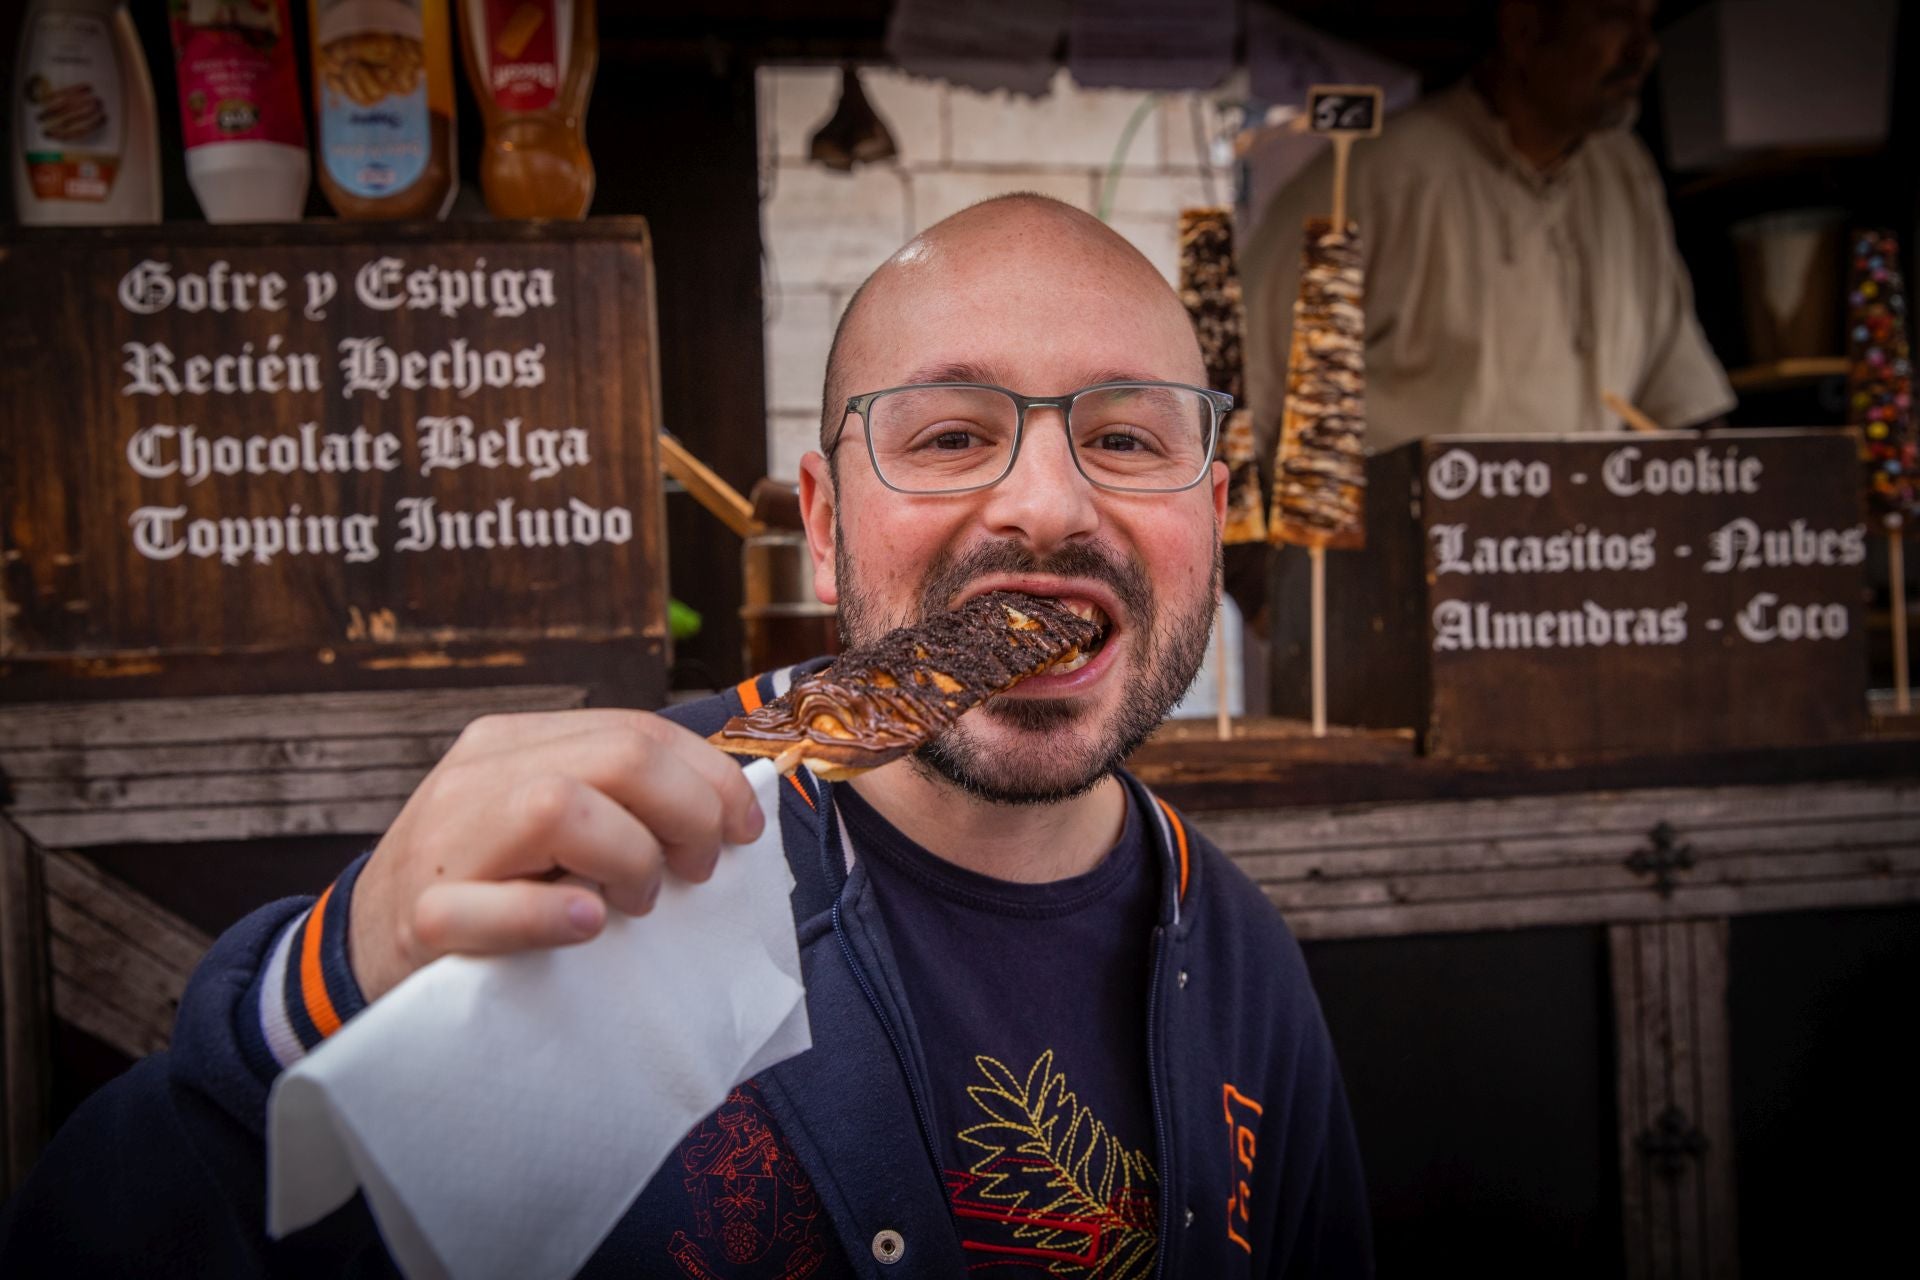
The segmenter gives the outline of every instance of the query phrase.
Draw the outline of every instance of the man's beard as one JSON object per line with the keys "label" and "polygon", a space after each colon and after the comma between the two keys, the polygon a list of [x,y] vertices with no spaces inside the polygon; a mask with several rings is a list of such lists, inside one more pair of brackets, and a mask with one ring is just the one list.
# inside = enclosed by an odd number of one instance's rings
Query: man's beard
{"label": "man's beard", "polygon": [[1112,560],[1091,546],[1073,544],[1042,558],[1011,540],[994,540],[963,552],[945,551],[928,568],[914,618],[890,618],[860,590],[854,564],[836,527],[836,573],[840,596],[838,620],[844,647],[870,643],[892,629],[947,611],[948,602],[974,581],[992,574],[1057,576],[1101,581],[1115,593],[1132,625],[1136,666],[1127,679],[1118,711],[1106,725],[1085,724],[1085,708],[1071,698],[991,699],[979,709],[980,715],[1038,737],[1051,773],[1043,777],[1037,761],[990,748],[963,721],[922,747],[912,757],[913,767],[923,775],[948,781],[978,799],[1001,804],[1051,804],[1085,794],[1116,769],[1152,733],[1191,685],[1208,651],[1222,570],[1219,546],[1215,545],[1207,592],[1191,607],[1164,617],[1149,577],[1137,564]]}

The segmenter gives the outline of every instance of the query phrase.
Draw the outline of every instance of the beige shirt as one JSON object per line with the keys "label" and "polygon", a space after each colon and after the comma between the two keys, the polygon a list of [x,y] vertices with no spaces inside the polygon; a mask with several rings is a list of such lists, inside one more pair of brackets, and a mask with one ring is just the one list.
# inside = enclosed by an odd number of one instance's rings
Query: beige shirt
{"label": "beige shirt", "polygon": [[[1651,158],[1630,131],[1615,130],[1591,136],[1550,175],[1543,176],[1512,148],[1506,129],[1468,82],[1388,119],[1381,138],[1358,141],[1352,154],[1348,209],[1362,231],[1366,266],[1367,445],[1376,452],[1427,434],[1564,433],[1620,429],[1600,397],[1614,391],[1667,428],[1690,426],[1727,412],[1735,397],[1694,316],[1690,279],[1676,251],[1662,188]],[[1331,211],[1331,155],[1324,155],[1275,197],[1241,255],[1247,314],[1248,395],[1264,449],[1275,445],[1284,404],[1289,333],[1306,217]]]}

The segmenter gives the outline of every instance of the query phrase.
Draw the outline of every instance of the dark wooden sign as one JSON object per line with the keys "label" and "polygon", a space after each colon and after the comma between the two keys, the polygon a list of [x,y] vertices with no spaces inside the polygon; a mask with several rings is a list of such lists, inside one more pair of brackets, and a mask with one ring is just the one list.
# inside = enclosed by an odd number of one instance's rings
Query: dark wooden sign
{"label": "dark wooden sign", "polygon": [[[1865,730],[1866,676],[1863,595],[1867,534],[1859,497],[1854,438],[1844,432],[1775,431],[1569,437],[1444,437],[1411,443],[1371,459],[1368,550],[1329,565],[1329,708],[1336,723],[1414,727],[1435,754],[1552,757],[1811,743],[1858,736]],[[1305,665],[1299,591],[1281,594],[1281,696],[1299,699]]]}
{"label": "dark wooden sign", "polygon": [[0,698],[66,695],[93,676],[123,692],[416,684],[479,668],[526,682],[574,674],[642,700],[662,695],[665,595],[656,448],[657,368],[648,234],[638,219],[567,225],[403,228],[332,224],[266,229],[162,228],[24,236],[0,247],[0,400],[7,413],[0,443],[4,616],[0,621]]}
{"label": "dark wooden sign", "polygon": [[1380,135],[1383,117],[1382,105],[1383,91],[1379,86],[1361,85],[1316,85],[1309,88],[1307,124],[1310,132],[1322,134],[1336,133],[1371,137]]}

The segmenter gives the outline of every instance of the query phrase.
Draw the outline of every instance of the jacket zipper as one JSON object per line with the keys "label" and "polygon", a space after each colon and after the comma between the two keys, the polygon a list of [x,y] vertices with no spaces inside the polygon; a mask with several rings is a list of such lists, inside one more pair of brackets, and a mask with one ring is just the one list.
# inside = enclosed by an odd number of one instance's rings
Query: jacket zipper
{"label": "jacket zipper", "polygon": [[926,1149],[938,1181],[941,1164],[928,1113],[917,1081],[901,1042],[856,957],[842,923],[840,899],[836,898],[831,909],[832,926],[850,969],[873,1010],[888,1038],[907,1084]]}
{"label": "jacket zipper", "polygon": [[1149,991],[1147,1039],[1150,1102],[1160,1157],[1160,1214],[1159,1237],[1154,1276],[1159,1280],[1167,1275],[1169,1252],[1173,1245],[1172,1233],[1174,1189],[1171,1178],[1172,1151],[1161,1093],[1159,1038],[1159,998],[1163,983],[1167,944],[1167,928],[1157,925],[1154,935],[1154,952]]}

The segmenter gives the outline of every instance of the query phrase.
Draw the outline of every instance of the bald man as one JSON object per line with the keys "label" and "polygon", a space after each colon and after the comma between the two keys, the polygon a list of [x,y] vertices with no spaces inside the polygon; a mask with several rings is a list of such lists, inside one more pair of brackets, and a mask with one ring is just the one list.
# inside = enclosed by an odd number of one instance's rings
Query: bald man
{"label": "bald man", "polygon": [[[855,645],[991,590],[1012,589],[1094,608],[1108,638],[1079,670],[1035,678],[969,714],[919,754],[834,785],[800,772],[775,813],[759,813],[737,763],[702,740],[730,716],[787,688],[789,671],[663,715],[605,710],[485,718],[468,728],[369,856],[346,870],[323,900],[267,906],[221,937],[183,1000],[173,1050],[140,1064],[78,1112],[13,1206],[0,1243],[0,1271],[63,1274],[378,1274],[390,1265],[362,1200],[277,1245],[262,1233],[263,1119],[272,1079],[322,1039],[299,985],[269,981],[294,945],[318,949],[325,998],[342,1022],[444,953],[497,954],[580,943],[598,933],[610,909],[643,916],[665,874],[704,881],[720,849],[779,822],[789,857],[814,1048],[750,1080],[689,1134],[588,1264],[585,1275],[720,1277],[955,1276],[1348,1276],[1371,1272],[1367,1208],[1340,1074],[1296,944],[1263,895],[1202,836],[1125,772],[1122,761],[1182,695],[1205,653],[1218,587],[1226,469],[1212,458],[1220,414],[1183,307],[1145,258],[1086,214],[1038,197],[1005,197],[957,214],[905,246],[863,285],[832,345],[820,451],[804,459],[800,490],[818,589]],[[599,893],[540,877],[557,866],[603,886]]]}

